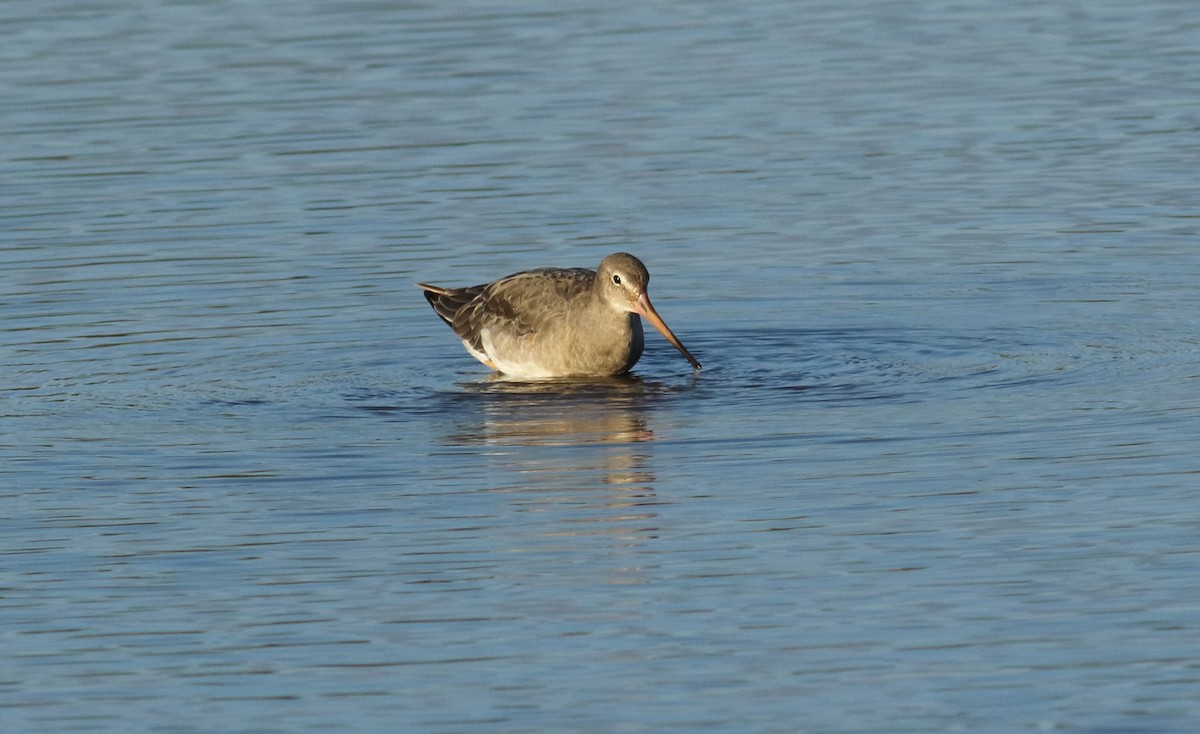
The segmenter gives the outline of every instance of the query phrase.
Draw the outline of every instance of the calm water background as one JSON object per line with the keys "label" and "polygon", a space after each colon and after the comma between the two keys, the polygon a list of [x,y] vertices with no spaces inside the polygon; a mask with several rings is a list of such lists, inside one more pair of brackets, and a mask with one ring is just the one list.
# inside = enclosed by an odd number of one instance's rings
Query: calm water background
{"label": "calm water background", "polygon": [[[1200,709],[1200,5],[1183,2],[532,2],[15,2],[0,3],[0,655],[0,721],[5,731],[822,732],[1192,732]],[[540,388],[492,382],[421,300],[415,279],[462,286],[535,265],[592,266],[611,250],[635,251],[650,265],[657,307],[706,368],[698,375],[656,334],[630,381]]]}

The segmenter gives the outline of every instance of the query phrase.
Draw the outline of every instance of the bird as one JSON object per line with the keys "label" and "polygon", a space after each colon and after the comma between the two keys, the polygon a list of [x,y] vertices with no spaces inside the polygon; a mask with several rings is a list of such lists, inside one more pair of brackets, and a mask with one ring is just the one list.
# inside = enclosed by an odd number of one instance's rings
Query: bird
{"label": "bird", "polygon": [[543,268],[519,272],[488,283],[460,288],[449,288],[423,283],[417,284],[437,315],[454,330],[471,356],[508,378],[527,379],[610,377],[627,373],[638,362],[644,347],[642,317],[658,330],[698,371],[703,367],[664,323],[646,293],[650,277],[645,265],[632,254],[620,252],[606,256],[595,270],[583,268]]}

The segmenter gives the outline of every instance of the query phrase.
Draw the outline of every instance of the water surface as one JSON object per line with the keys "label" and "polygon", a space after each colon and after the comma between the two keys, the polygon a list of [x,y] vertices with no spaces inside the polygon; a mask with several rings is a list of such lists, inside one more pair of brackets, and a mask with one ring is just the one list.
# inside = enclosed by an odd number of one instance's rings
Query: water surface
{"label": "water surface", "polygon": [[[1198,554],[1200,402],[1197,11],[1182,3],[798,3],[539,4],[241,3],[217,1],[4,4],[0,112],[0,492],[2,511],[0,719],[10,731],[827,732],[1189,732],[1200,715]],[[629,379],[541,386],[497,381],[467,355],[411,283],[466,285],[535,265],[592,266],[613,250],[634,251],[650,266],[655,305],[706,368],[697,374],[655,333]]]}

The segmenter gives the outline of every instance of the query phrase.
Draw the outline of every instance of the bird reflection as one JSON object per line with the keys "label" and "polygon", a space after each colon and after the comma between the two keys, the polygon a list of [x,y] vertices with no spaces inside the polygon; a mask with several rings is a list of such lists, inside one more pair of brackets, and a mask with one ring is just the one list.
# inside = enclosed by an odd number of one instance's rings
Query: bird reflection
{"label": "bird reflection", "polygon": [[479,382],[460,385],[469,395],[483,397],[483,420],[465,427],[462,432],[451,436],[451,442],[466,445],[478,443],[517,446],[590,444],[597,443],[626,444],[652,441],[654,437],[645,420],[646,384],[636,377],[623,376],[603,379],[519,382],[493,377]]}
{"label": "bird reflection", "polygon": [[461,385],[464,402],[472,405],[447,440],[454,445],[485,447],[492,475],[501,481],[493,490],[511,494],[518,511],[557,512],[560,519],[536,534],[555,537],[603,534],[619,537],[625,542],[657,535],[655,476],[648,463],[654,439],[649,407],[662,389],[632,376],[605,379],[516,382],[494,378]]}

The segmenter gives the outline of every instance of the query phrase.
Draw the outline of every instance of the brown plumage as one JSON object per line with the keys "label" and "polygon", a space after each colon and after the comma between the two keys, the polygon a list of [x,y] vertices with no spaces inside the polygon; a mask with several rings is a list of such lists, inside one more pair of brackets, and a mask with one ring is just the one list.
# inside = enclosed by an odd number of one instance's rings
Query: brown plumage
{"label": "brown plumage", "polygon": [[643,344],[640,316],[646,319],[698,369],[702,366],[683,346],[658,315],[647,296],[649,273],[637,258],[624,252],[607,256],[596,271],[580,268],[565,269],[547,268],[520,272],[489,283],[462,288],[448,288],[418,283],[437,315],[455,331],[471,355],[486,365],[514,378],[541,378],[584,376],[612,376],[629,371],[641,356]]}

